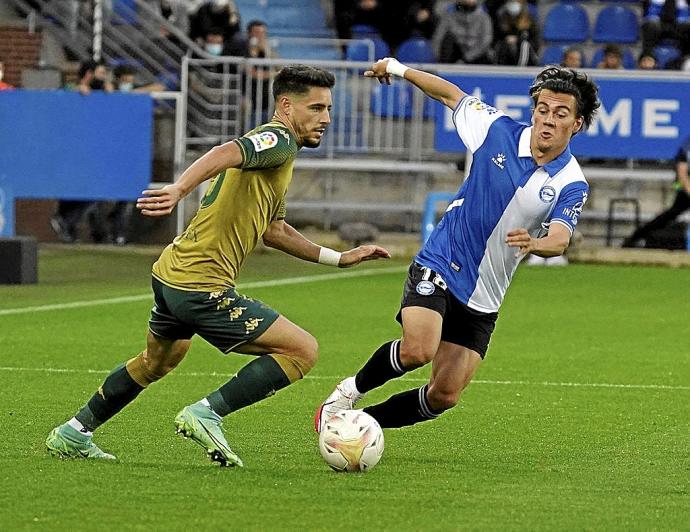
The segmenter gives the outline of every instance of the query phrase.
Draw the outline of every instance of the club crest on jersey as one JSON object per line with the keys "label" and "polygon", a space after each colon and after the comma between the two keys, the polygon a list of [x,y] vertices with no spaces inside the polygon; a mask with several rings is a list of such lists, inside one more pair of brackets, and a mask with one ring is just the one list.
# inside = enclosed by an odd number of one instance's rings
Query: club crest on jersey
{"label": "club crest on jersey", "polygon": [[549,203],[553,202],[556,196],[556,192],[553,186],[545,185],[540,189],[539,194],[540,200],[545,203]]}
{"label": "club crest on jersey", "polygon": [[263,150],[269,149],[277,145],[278,141],[278,138],[276,134],[270,131],[265,131],[249,136],[248,138],[253,144],[256,152],[265,151]]}
{"label": "club crest on jersey", "polygon": [[434,284],[430,281],[425,280],[418,283],[416,287],[416,292],[423,296],[427,296],[433,294],[435,290]]}
{"label": "club crest on jersey", "polygon": [[493,163],[501,169],[503,170],[505,168],[504,164],[507,158],[504,153],[498,153],[496,156],[491,159]]}

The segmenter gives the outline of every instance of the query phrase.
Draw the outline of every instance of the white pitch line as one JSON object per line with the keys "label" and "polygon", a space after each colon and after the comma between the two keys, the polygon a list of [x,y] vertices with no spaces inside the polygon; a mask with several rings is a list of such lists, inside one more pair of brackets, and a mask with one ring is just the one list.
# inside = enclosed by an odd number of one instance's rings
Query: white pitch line
{"label": "white pitch line", "polygon": [[[239,290],[280,286],[341,279],[379,275],[390,273],[399,273],[407,270],[407,267],[396,266],[381,268],[349,271],[345,272],[313,275],[246,283],[238,286]],[[153,295],[149,292],[145,294],[115,297],[102,299],[86,300],[54,304],[6,309],[0,309],[0,316],[76,308],[151,300]]]}
{"label": "white pitch line", "polygon": [[[690,390],[690,386],[655,384],[629,384],[607,383],[584,383],[566,382],[530,381],[482,380],[472,380],[472,384],[489,385],[541,386],[548,387],[573,387],[596,388],[631,389],[644,389],[684,391]],[[80,369],[66,368],[41,368],[0,366],[0,371],[11,372],[34,372],[80,374],[109,374],[111,370]],[[219,377],[228,378],[233,377],[237,373],[209,372],[177,372],[171,374],[182,377]],[[329,380],[335,382],[342,380],[343,376],[315,376],[307,375],[305,379],[318,380]],[[418,377],[400,377],[396,381],[427,382],[428,378]]]}

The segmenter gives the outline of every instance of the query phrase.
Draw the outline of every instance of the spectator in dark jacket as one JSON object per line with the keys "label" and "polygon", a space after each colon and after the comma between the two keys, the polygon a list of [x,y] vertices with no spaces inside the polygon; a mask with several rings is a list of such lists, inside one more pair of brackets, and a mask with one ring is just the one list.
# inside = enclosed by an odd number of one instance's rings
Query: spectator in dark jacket
{"label": "spectator in dark jacket", "polygon": [[489,64],[493,62],[491,46],[493,39],[493,31],[492,22],[489,16],[481,7],[481,0],[459,0],[449,5],[441,5],[440,21],[433,36],[433,44],[438,60],[443,63]]}

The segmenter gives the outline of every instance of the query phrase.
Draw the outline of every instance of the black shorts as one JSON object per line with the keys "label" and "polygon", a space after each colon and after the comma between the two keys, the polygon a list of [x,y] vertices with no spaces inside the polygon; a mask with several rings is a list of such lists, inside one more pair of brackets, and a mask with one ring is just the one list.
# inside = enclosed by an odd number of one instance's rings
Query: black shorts
{"label": "black shorts", "polygon": [[216,292],[189,291],[176,289],[165,284],[153,277],[152,282],[154,302],[148,327],[154,335],[170,339],[189,339],[196,333],[224,353],[228,353],[241,344],[253,341],[266,331],[279,316],[277,312],[260,301],[240,294],[233,288]]}
{"label": "black shorts", "polygon": [[397,321],[402,323],[402,309],[408,307],[422,307],[436,311],[443,317],[441,340],[462,346],[477,352],[483,359],[487,351],[491,336],[499,313],[483,313],[472,309],[462,303],[448,290],[445,282],[441,276],[432,270],[413,262],[408,271],[408,276],[405,284],[401,304],[401,309],[396,317]]}

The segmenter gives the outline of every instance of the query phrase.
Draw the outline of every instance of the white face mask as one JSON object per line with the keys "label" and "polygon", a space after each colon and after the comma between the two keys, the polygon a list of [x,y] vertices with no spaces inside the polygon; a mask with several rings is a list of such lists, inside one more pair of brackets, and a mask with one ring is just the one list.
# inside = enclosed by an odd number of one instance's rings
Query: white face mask
{"label": "white face mask", "polygon": [[512,16],[517,16],[521,11],[522,6],[520,2],[518,1],[510,1],[505,4],[505,8],[507,12],[508,13]]}
{"label": "white face mask", "polygon": [[132,91],[133,87],[133,83],[129,82],[119,83],[119,90],[122,92],[128,92]]}
{"label": "white face mask", "polygon": [[222,44],[214,43],[209,43],[205,45],[205,49],[208,53],[212,55],[219,56],[222,54],[223,45]]}

